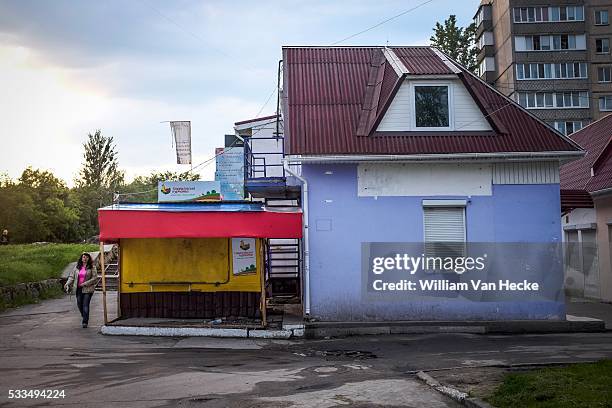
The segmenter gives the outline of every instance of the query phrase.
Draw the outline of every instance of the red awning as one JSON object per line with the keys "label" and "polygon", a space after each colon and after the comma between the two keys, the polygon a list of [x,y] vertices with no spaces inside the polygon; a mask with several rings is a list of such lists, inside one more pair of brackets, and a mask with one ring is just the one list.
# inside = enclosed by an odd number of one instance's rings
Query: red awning
{"label": "red awning", "polygon": [[302,213],[298,211],[287,212],[265,211],[245,212],[239,211],[163,211],[115,209],[109,207],[98,210],[98,216],[101,241],[113,241],[123,238],[209,238],[232,237],[277,238],[302,238]]}

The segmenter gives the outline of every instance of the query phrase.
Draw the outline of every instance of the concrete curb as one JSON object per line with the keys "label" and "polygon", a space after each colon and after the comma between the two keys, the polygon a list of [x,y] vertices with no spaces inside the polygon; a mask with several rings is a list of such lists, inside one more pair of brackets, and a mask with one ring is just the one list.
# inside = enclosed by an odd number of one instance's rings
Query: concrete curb
{"label": "concrete curb", "polygon": [[305,338],[341,337],[366,335],[413,334],[450,333],[485,334],[528,334],[595,332],[605,332],[605,324],[603,320],[567,315],[567,320],[521,320],[499,321],[409,321],[353,322],[349,321],[339,322],[322,322],[318,321],[305,323]]}
{"label": "concrete curb", "polygon": [[480,398],[470,397],[468,394],[451,387],[443,385],[438,381],[423,371],[416,372],[416,377],[432,388],[436,390],[442,394],[467,407],[474,408],[493,408],[491,405],[479,399]]}
{"label": "concrete curb", "polygon": [[100,332],[105,335],[134,336],[180,337],[199,337],[244,338],[269,339],[286,339],[302,337],[305,329],[301,328],[274,330],[256,329],[245,328],[243,329],[237,328],[221,328],[193,327],[161,327],[105,325],[100,327]]}

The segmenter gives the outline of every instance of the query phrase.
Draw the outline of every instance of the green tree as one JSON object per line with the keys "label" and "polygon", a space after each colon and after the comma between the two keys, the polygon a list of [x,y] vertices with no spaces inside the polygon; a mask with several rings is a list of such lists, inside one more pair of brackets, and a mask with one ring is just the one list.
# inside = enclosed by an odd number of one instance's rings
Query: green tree
{"label": "green tree", "polygon": [[434,29],[434,35],[430,37],[431,45],[436,47],[469,70],[475,73],[477,66],[476,57],[478,53],[475,40],[476,28],[475,22],[466,27],[457,27],[456,15],[451,15],[441,25],[438,21]]}
{"label": "green tree", "polygon": [[32,242],[37,241],[70,242],[79,240],[81,236],[78,208],[74,204],[69,190],[62,179],[55,177],[50,171],[36,170],[29,167],[24,171],[16,183],[7,177],[0,183],[0,228],[8,228],[12,242]]}
{"label": "green tree", "polygon": [[79,187],[94,187],[99,189],[112,190],[124,183],[124,174],[119,170],[118,159],[118,154],[116,147],[113,143],[113,137],[107,137],[102,135],[101,130],[96,130],[94,134],[89,133],[87,141],[83,144],[84,150],[84,161],[83,166],[80,172],[80,179],[76,180]]}
{"label": "green tree", "polygon": [[93,134],[89,133],[86,141],[83,145],[84,151],[84,161],[76,183],[74,194],[75,203],[79,209],[81,227],[84,235],[89,237],[98,234],[97,209],[112,203],[113,193],[121,188],[124,183],[124,173],[119,170],[118,153],[113,142],[113,138],[102,135],[101,130],[96,130]]}

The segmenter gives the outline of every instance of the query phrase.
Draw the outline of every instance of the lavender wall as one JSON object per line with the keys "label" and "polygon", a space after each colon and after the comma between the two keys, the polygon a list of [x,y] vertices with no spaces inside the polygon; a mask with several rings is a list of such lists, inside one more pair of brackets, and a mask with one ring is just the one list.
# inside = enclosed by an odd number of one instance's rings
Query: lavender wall
{"label": "lavender wall", "polygon": [[[357,197],[357,165],[303,165],[302,172],[309,184],[311,315],[323,320],[467,320],[522,319],[561,319],[565,317],[563,301],[515,302],[411,301],[401,302],[363,302],[361,296],[361,242],[423,242],[422,199],[427,198],[468,198],[455,196],[435,197]],[[472,196],[466,208],[466,228],[468,241],[479,242],[561,242],[559,185],[555,184],[537,185],[493,185],[493,196]]]}

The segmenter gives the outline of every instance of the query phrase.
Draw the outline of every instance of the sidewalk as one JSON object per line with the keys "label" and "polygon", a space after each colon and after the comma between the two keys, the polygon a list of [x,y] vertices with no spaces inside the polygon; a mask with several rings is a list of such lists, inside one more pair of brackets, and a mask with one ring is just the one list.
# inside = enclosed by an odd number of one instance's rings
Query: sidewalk
{"label": "sidewalk", "polygon": [[604,321],[607,330],[612,330],[612,304],[608,303],[588,300],[589,299],[568,298],[566,301],[566,310],[568,314],[599,319]]}

